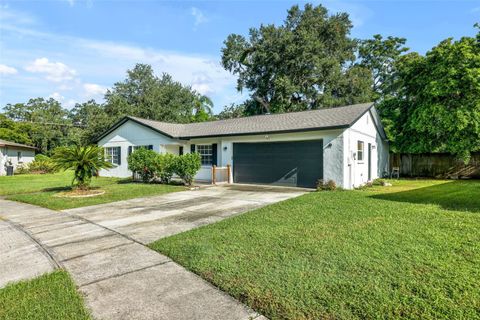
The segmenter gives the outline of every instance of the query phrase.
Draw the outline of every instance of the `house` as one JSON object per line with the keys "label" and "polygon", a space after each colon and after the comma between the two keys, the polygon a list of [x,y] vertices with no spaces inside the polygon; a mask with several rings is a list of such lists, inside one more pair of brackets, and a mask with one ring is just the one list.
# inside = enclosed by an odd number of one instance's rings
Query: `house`
{"label": "house", "polygon": [[31,146],[16,143],[0,139],[0,176],[6,175],[6,166],[12,164],[15,170],[19,165],[27,164],[34,160],[36,148]]}
{"label": "house", "polygon": [[98,145],[104,147],[108,159],[116,166],[112,169],[100,171],[100,176],[129,177],[132,173],[128,170],[127,155],[138,147],[147,147],[157,152],[178,154],[197,152],[201,155],[202,167],[196,176],[197,180],[212,181],[212,166],[220,167],[231,166],[230,177],[234,183],[272,184],[277,185],[305,187],[314,187],[319,179],[336,181],[337,186],[349,189],[362,185],[388,172],[389,148],[385,133],[376,110],[372,103],[281,114],[262,115],[199,123],[179,124],[162,122],[127,116],[116,123],[97,139]]}

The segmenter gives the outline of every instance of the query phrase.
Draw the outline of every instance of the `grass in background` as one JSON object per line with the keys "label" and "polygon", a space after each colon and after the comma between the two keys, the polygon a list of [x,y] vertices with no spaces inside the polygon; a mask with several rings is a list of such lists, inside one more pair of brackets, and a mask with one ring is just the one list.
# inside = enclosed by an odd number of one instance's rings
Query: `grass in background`
{"label": "grass in background", "polygon": [[77,292],[74,284],[66,271],[56,271],[55,272],[41,276],[32,280],[19,282],[8,285],[4,288],[0,289],[0,319],[7,320],[32,320],[36,319],[41,320],[71,320],[84,320],[91,319],[89,313],[85,308],[83,304],[83,300]]}
{"label": "grass in background", "polygon": [[77,198],[57,197],[58,193],[69,190],[73,177],[73,172],[69,171],[54,174],[34,175],[29,174],[10,177],[0,177],[0,195],[6,195],[6,199],[24,202],[56,210],[67,209],[124,200],[139,197],[152,196],[172,192],[186,190],[183,186],[166,185],[158,184],[147,184],[132,182],[130,178],[125,179],[101,177],[92,179],[92,187],[104,190],[105,194],[93,197]]}
{"label": "grass in background", "polygon": [[350,319],[355,318],[480,319],[480,181],[393,180],[394,187],[378,187],[354,191],[316,192],[275,204],[207,226],[160,240],[150,245],[154,249],[168,256],[271,319]]}

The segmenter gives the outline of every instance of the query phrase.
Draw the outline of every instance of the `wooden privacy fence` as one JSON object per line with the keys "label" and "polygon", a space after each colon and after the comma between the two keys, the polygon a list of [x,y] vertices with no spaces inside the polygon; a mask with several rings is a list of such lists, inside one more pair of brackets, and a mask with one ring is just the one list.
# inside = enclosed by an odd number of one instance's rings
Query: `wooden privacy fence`
{"label": "wooden privacy fence", "polygon": [[390,168],[398,167],[400,171],[400,176],[409,177],[422,177],[445,178],[457,179],[460,178],[480,178],[480,153],[476,153],[472,154],[472,158],[468,164],[464,164],[464,162],[450,154],[440,153],[430,153],[426,154],[391,154],[390,159]]}

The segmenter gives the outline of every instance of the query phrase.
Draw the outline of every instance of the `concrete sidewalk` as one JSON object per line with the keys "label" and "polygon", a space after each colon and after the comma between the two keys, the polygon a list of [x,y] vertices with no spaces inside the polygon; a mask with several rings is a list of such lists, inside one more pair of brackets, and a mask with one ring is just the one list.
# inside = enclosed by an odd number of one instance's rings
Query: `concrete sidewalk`
{"label": "concrete sidewalk", "polygon": [[48,253],[28,235],[14,225],[5,221],[0,220],[0,288],[12,282],[31,279],[53,270],[59,266],[56,263]]}
{"label": "concrete sidewalk", "polygon": [[144,246],[137,241],[107,227],[96,224],[80,217],[12,201],[0,200],[0,238],[9,240],[1,244],[0,269],[10,270],[0,274],[0,284],[6,281],[16,280],[12,275],[12,265],[25,264],[35,262],[30,268],[35,272],[16,269],[27,277],[52,270],[56,262],[70,272],[93,315],[97,319],[203,319],[263,319],[265,318],[164,256]]}

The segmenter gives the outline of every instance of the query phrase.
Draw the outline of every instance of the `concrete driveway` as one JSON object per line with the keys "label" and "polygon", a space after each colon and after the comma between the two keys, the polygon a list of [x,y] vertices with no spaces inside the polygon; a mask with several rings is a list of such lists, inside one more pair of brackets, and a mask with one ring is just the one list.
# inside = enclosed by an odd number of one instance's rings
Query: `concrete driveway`
{"label": "concrete driveway", "polygon": [[158,239],[218,221],[257,208],[304,194],[307,190],[302,189],[265,186],[243,185],[225,185],[221,186],[202,187],[198,190],[172,193],[164,195],[145,198],[140,198],[105,204],[68,210],[64,211],[82,218],[127,236],[143,244],[147,244]]}
{"label": "concrete driveway", "polygon": [[0,242],[0,287],[11,281],[28,278],[58,268],[64,268],[71,274],[95,319],[184,320],[188,319],[209,320],[260,320],[265,318],[166,257],[142,245],[157,239],[229,217],[252,209],[300,195],[306,191],[297,189],[245,186],[231,186],[211,187],[153,197],[125,201],[60,212],[22,203],[0,199],[0,238],[7,240]]}

